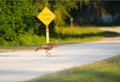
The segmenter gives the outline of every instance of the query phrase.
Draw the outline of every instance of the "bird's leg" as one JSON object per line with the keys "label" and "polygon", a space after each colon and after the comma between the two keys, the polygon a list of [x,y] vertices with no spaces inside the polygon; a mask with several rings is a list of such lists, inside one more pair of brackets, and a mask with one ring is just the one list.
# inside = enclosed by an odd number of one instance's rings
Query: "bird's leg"
{"label": "bird's leg", "polygon": [[47,49],[46,52],[46,56],[48,56],[47,53]]}
{"label": "bird's leg", "polygon": [[46,55],[49,56],[50,56],[50,52],[49,54],[47,49],[46,51]]}
{"label": "bird's leg", "polygon": [[50,53],[48,53],[48,56],[50,56]]}

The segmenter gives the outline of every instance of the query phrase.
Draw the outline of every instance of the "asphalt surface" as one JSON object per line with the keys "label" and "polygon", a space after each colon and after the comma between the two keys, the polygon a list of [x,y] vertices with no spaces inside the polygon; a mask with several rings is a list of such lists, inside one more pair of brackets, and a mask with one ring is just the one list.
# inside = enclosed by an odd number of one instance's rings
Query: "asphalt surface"
{"label": "asphalt surface", "polygon": [[51,73],[65,69],[67,69],[76,66],[87,64],[102,60],[113,56],[118,55],[120,54],[120,43],[85,43],[83,44],[69,44],[61,45],[57,46],[52,50],[49,52],[53,55],[50,57],[46,57],[45,52],[46,51],[42,51],[34,52],[34,50],[26,50],[10,52],[0,52],[0,82],[15,82],[28,80],[45,74]]}

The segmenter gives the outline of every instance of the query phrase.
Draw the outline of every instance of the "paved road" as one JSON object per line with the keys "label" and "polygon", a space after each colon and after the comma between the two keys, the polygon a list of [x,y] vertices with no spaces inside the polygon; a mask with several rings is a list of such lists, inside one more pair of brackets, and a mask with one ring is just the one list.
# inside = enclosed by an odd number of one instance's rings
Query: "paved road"
{"label": "paved road", "polygon": [[43,51],[34,52],[33,50],[25,51],[24,49],[24,51],[6,52],[0,52],[0,82],[12,82],[23,81],[34,78],[38,76],[54,72],[58,71],[72,67],[76,66],[90,63],[114,56],[120,54],[120,43],[87,43],[83,44],[69,44],[56,46],[51,52],[53,54],[51,57],[47,57],[45,56],[45,52]]}

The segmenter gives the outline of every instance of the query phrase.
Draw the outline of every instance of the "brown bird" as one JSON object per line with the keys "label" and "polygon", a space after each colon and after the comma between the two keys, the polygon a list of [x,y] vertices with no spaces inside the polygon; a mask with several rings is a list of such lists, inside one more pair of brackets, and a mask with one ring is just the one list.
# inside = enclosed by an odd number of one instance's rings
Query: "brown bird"
{"label": "brown bird", "polygon": [[57,41],[56,39],[54,43],[48,43],[37,48],[35,51],[39,51],[37,50],[42,49],[46,50],[46,55],[48,56],[52,55],[47,51],[50,50],[51,50],[57,42]]}

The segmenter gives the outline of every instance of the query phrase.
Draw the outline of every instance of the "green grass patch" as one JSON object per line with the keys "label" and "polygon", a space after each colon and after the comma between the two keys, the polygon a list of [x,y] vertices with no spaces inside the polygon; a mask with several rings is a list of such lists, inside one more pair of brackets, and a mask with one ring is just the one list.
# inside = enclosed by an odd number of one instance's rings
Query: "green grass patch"
{"label": "green grass patch", "polygon": [[120,55],[114,57],[101,61],[91,64],[81,66],[72,68],[67,70],[62,71],[54,74],[50,74],[40,77],[27,81],[25,82],[120,82]]}
{"label": "green grass patch", "polygon": [[[104,37],[115,36],[118,34],[114,32],[104,31],[102,31],[98,28],[100,27],[92,27],[88,26],[86,27],[76,27],[72,28],[68,27],[57,27],[51,30],[51,27],[50,30],[50,42],[52,42],[56,39],[57,39],[59,44],[64,43],[68,43],[83,42],[91,42],[96,41]],[[9,41],[2,39],[4,38],[0,38],[1,43],[0,44],[2,46],[12,46],[27,45],[36,45],[40,44],[38,45],[45,44],[46,42],[46,38],[45,33],[40,35],[41,36],[33,34],[26,33],[24,34],[20,34],[19,36],[15,36],[13,40],[13,37],[12,40],[7,40]]]}
{"label": "green grass patch", "polygon": [[71,42],[69,43],[74,42],[91,42],[99,40],[104,37],[116,36],[118,34],[114,32],[104,31],[100,30],[99,27],[92,27],[88,26],[90,27],[86,26],[88,27],[76,27],[72,28],[68,27],[56,27],[55,30],[56,34],[54,34],[55,37],[53,38],[57,38],[59,41],[59,43],[66,43]]}

